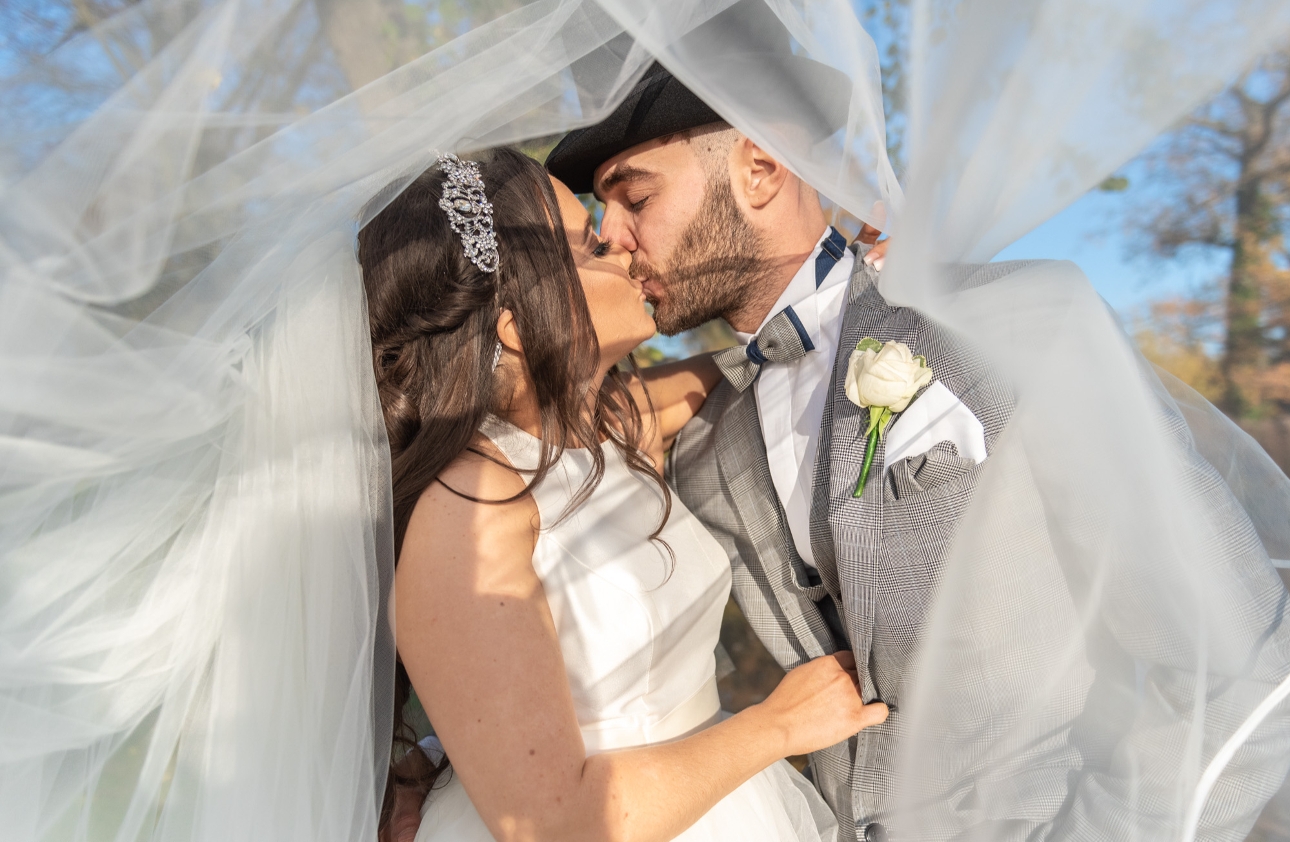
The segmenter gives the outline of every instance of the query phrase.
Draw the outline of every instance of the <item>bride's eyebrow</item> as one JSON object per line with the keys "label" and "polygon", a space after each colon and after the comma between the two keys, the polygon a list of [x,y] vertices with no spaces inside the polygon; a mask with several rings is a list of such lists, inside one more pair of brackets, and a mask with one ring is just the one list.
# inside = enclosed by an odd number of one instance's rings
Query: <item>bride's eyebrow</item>
{"label": "bride's eyebrow", "polygon": [[598,245],[600,241],[593,224],[592,218],[588,215],[585,220],[582,232],[582,242],[584,246]]}

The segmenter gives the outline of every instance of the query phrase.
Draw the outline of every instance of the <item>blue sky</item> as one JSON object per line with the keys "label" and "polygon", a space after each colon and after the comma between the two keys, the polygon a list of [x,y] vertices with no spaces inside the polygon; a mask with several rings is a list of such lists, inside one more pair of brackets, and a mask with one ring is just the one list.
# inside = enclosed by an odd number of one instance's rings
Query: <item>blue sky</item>
{"label": "blue sky", "polygon": [[[1126,317],[1144,308],[1151,299],[1184,294],[1225,274],[1228,265],[1224,256],[1195,250],[1182,253],[1178,259],[1166,261],[1144,254],[1144,248],[1127,232],[1126,215],[1149,201],[1152,191],[1141,167],[1130,161],[1121,172],[1130,177],[1130,189],[1122,193],[1091,192],[1001,252],[995,259],[1068,259],[1078,264],[1107,301]],[[851,5],[883,55],[893,46],[893,40],[905,37],[909,27],[908,4],[894,0],[850,0]],[[884,18],[882,10],[892,11],[894,17]]]}
{"label": "blue sky", "polygon": [[1001,252],[996,260],[1044,258],[1071,260],[1081,267],[1104,298],[1124,316],[1144,308],[1149,300],[1183,294],[1225,273],[1227,261],[1220,256],[1193,252],[1183,253],[1178,259],[1166,261],[1149,256],[1127,231],[1127,215],[1138,201],[1138,192],[1132,188],[1124,193],[1091,192]]}

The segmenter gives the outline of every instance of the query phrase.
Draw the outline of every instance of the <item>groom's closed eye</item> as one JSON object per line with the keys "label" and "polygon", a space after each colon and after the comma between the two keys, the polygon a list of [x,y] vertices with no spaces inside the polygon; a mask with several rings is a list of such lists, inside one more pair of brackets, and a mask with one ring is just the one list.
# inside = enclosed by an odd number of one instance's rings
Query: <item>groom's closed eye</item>
{"label": "groom's closed eye", "polygon": [[[597,197],[604,201],[604,197],[619,185],[638,185],[651,182],[657,178],[658,174],[650,170],[627,164],[622,164],[617,166],[604,176],[596,191]],[[628,204],[634,200],[628,199]]]}

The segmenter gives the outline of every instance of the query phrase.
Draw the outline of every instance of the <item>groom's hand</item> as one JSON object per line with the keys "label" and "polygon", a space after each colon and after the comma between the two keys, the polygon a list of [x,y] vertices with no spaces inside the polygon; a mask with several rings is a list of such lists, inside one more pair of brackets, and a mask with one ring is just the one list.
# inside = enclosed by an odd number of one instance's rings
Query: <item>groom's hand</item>
{"label": "groom's hand", "polygon": [[784,756],[807,754],[839,743],[865,728],[886,721],[888,707],[880,702],[864,705],[860,693],[855,659],[851,652],[845,651],[814,659],[790,671],[771,695],[761,704],[772,718],[783,730],[785,737]]}
{"label": "groom's hand", "polygon": [[400,786],[395,788],[395,803],[389,822],[380,835],[379,842],[414,842],[421,820],[420,810],[426,794],[420,787]]}
{"label": "groom's hand", "polygon": [[395,764],[390,774],[397,776],[394,788],[394,803],[389,820],[378,835],[378,842],[414,842],[421,820],[421,807],[429,791],[423,785],[398,782],[399,778],[405,781],[427,780],[432,769],[430,761],[421,749],[413,749]]}

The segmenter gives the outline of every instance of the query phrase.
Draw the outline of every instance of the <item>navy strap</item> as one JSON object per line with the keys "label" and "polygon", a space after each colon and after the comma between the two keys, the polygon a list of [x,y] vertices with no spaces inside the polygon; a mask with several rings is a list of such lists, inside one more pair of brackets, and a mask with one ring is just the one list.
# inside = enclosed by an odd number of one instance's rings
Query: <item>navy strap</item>
{"label": "navy strap", "polygon": [[827,237],[822,241],[820,253],[817,257],[815,266],[816,274],[816,288],[820,286],[829,273],[842,257],[845,252],[847,243],[843,235],[831,226]]}
{"label": "navy strap", "polygon": [[791,306],[787,306],[781,313],[789,319],[797,334],[801,342],[804,349],[808,352],[813,351],[815,347],[809,335],[800,319]]}

